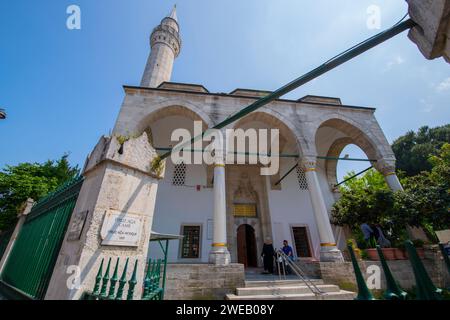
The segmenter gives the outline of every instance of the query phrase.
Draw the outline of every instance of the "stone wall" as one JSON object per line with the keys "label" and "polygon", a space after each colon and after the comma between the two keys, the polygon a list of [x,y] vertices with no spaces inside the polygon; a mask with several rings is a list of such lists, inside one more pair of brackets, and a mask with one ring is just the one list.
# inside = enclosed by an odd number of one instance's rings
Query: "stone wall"
{"label": "stone wall", "polygon": [[442,56],[446,61],[450,63],[450,1],[446,0],[407,0],[409,8],[408,12],[410,16],[417,24],[417,26],[411,29],[408,35],[411,40],[416,44],[423,55],[428,59],[434,59]]}
{"label": "stone wall", "polygon": [[[351,262],[338,263],[332,262],[320,262],[321,274],[325,283],[330,284],[335,284],[340,286],[344,289],[356,289],[356,283],[353,266]],[[425,251],[425,257],[422,261],[426,269],[434,284],[438,287],[445,288],[450,286],[450,277],[442,257],[437,248],[433,247]],[[387,262],[392,273],[395,279],[403,289],[412,289],[415,285],[415,277],[409,260],[389,260]],[[367,268],[371,265],[375,265],[381,268],[381,289],[386,289],[386,284],[383,270],[379,261],[374,261],[364,260],[358,263],[366,280],[371,275],[366,273]]]}
{"label": "stone wall", "polygon": [[308,277],[313,278],[321,278],[321,266],[319,261],[307,261],[297,260],[295,262]]}
{"label": "stone wall", "polygon": [[217,266],[206,264],[169,264],[167,267],[167,272],[165,298],[167,300],[223,300],[226,294],[235,292],[236,287],[243,287],[245,279],[244,265],[240,264],[232,264],[228,266]]}

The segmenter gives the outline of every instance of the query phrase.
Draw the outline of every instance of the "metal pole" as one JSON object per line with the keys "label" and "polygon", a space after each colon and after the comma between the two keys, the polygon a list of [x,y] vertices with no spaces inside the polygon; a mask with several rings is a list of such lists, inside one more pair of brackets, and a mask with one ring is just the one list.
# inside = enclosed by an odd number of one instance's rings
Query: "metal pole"
{"label": "metal pole", "polygon": [[[391,28],[380,33],[364,41],[336,56],[318,67],[280,88],[268,95],[258,100],[216,125],[213,129],[221,129],[250,113],[275,100],[295,89],[309,82],[323,74],[335,68],[361,54],[399,34],[415,26],[416,24],[413,20],[409,19],[405,21],[395,25]],[[186,145],[190,145],[204,136],[206,131],[200,135],[192,139],[188,142],[175,147],[161,156],[161,160],[170,156],[172,152],[183,149]]]}
{"label": "metal pole", "polygon": [[293,171],[297,168],[298,164],[297,162],[294,167],[293,167],[275,183],[275,186],[279,184],[283,180]]}
{"label": "metal pole", "polygon": [[372,162],[377,162],[377,160],[373,159],[354,158],[345,158],[335,157],[321,156],[317,156],[317,159],[328,160],[333,160],[354,161]]}
{"label": "metal pole", "polygon": [[[243,152],[234,151],[233,154],[236,155],[244,155],[249,156],[247,155],[260,156],[274,157],[283,158],[298,158],[301,156],[298,154],[290,154],[286,153],[284,154],[282,153],[275,156],[272,156],[270,153],[266,154],[257,153]],[[378,161],[374,159],[354,158],[345,158],[337,157],[321,156],[317,156],[317,159],[326,160],[334,160],[351,161],[372,162],[376,162]],[[186,149],[182,151],[194,153],[195,152],[203,152],[206,150],[204,149],[200,150],[194,149]],[[169,151],[172,149],[170,148],[166,148],[158,147],[154,149],[157,151]]]}
{"label": "metal pole", "polygon": [[373,168],[373,166],[370,167],[352,176],[337,184],[334,186],[336,187],[356,177],[360,175]]}
{"label": "metal pole", "polygon": [[166,239],[166,243],[164,253],[164,264],[163,275],[162,290],[163,288],[162,296],[162,300],[164,300],[165,289],[166,283],[167,263],[168,248],[169,244],[169,241],[170,240]]}

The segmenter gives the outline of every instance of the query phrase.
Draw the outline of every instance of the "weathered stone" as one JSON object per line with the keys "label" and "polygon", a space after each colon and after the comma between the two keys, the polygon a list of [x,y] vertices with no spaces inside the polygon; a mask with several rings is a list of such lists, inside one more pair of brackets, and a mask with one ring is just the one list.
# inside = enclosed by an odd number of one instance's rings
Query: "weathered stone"
{"label": "weathered stone", "polygon": [[[136,260],[138,261],[137,276],[137,283],[135,293],[135,299],[141,296],[152,222],[158,184],[160,177],[151,170],[150,164],[156,153],[149,143],[145,132],[139,138],[130,138],[121,144],[116,137],[102,137],[89,158],[83,173],[85,179],[75,206],[74,212],[88,212],[84,228],[78,241],[69,240],[67,233],[64,239],[46,295],[45,299],[79,299],[84,292],[93,289],[97,272],[102,259],[121,258],[120,271],[124,266],[126,258],[130,258],[130,265],[133,266]],[[129,247],[109,246],[102,245],[101,229],[105,216],[109,213],[118,214],[125,219],[130,213],[135,217],[140,217],[141,222],[139,242],[135,245]],[[73,275],[67,272],[70,266],[78,266],[80,273],[80,287],[69,287],[68,278]],[[129,266],[127,280],[130,279],[133,268]],[[71,219],[77,219],[74,214]]]}
{"label": "weathered stone", "polygon": [[418,25],[410,30],[408,36],[418,47],[424,56],[428,59],[434,59],[442,56],[446,61],[450,63],[450,1],[446,0],[407,0],[409,7],[409,15]]}
{"label": "weathered stone", "polygon": [[234,292],[235,288],[239,286],[243,286],[245,277],[243,265],[237,264],[232,264],[220,267],[204,264],[184,264],[180,265],[174,264],[169,264],[167,270],[169,277],[167,277],[165,298],[169,300],[195,299],[204,300],[223,300],[226,294]]}

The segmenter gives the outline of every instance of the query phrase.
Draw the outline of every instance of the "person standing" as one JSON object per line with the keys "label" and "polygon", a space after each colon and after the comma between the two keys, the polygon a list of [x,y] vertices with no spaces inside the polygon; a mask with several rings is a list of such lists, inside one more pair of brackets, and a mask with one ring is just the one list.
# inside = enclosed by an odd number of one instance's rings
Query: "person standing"
{"label": "person standing", "polygon": [[360,227],[363,234],[365,243],[364,242],[364,247],[366,248],[370,248],[372,247],[371,243],[373,238],[374,240],[375,238],[374,234],[375,235],[374,231],[371,226],[367,223],[363,223]]}
{"label": "person standing", "polygon": [[275,251],[273,246],[272,241],[270,238],[266,238],[265,242],[264,243],[262,252],[261,256],[263,257],[264,271],[264,273],[269,274],[273,274],[273,267]]}
{"label": "person standing", "polygon": [[[282,250],[284,254],[285,254],[290,261],[294,261],[294,259],[293,250],[291,246],[290,247],[287,240],[284,240]],[[292,274],[292,271],[289,265],[288,265],[286,261],[284,267],[285,269],[287,274]]]}
{"label": "person standing", "polygon": [[292,247],[290,246],[289,245],[287,240],[284,240],[283,242],[283,246],[282,250],[287,257],[292,261],[294,260],[293,251]]}

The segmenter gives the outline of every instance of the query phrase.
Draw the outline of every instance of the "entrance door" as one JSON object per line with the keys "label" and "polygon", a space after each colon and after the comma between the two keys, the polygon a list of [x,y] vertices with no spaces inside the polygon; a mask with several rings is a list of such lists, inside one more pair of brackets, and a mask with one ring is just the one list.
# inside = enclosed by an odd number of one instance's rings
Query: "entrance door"
{"label": "entrance door", "polygon": [[255,232],[254,228],[250,225],[244,224],[239,227],[237,231],[237,240],[238,258],[238,262],[242,264],[246,267],[257,267],[257,252]]}

